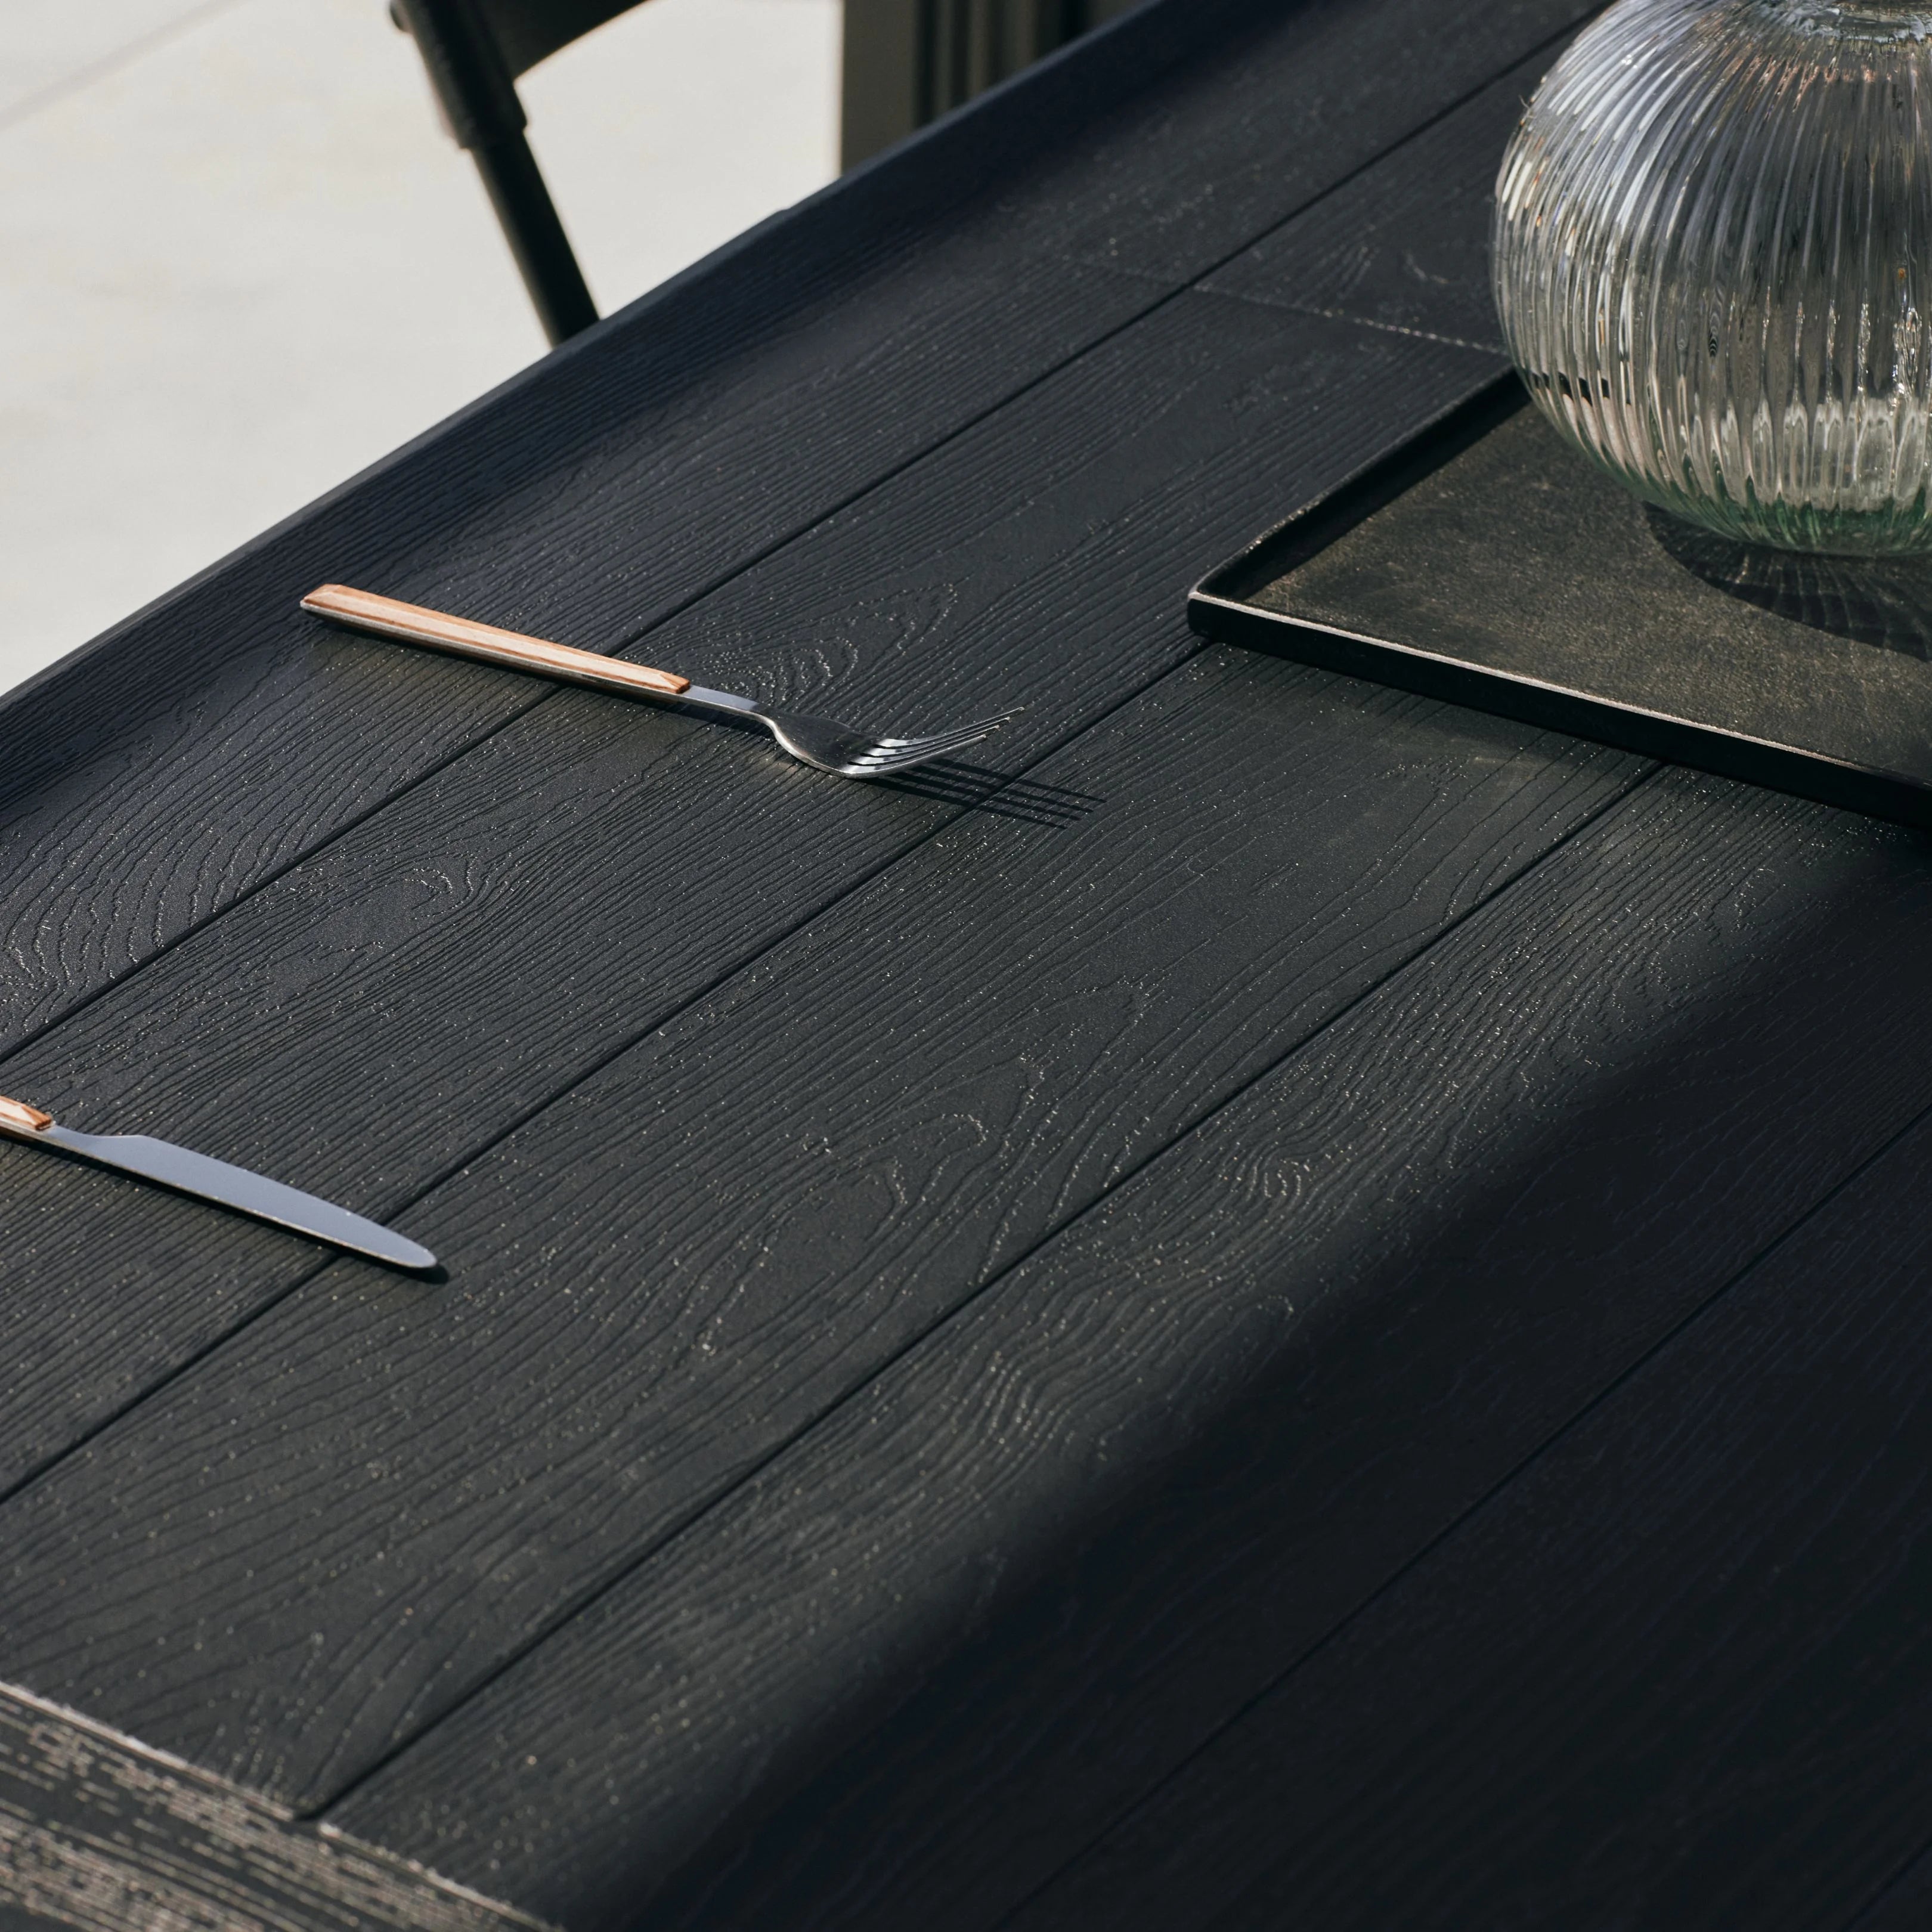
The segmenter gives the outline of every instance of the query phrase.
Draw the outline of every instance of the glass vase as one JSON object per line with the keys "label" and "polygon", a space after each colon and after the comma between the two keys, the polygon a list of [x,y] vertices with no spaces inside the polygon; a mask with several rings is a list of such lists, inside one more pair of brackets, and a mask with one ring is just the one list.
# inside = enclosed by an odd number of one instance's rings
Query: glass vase
{"label": "glass vase", "polygon": [[1538,90],[1506,153],[1498,182],[1493,236],[1495,291],[1507,344],[1537,404],[1560,430],[1629,488],[1666,510],[1744,542],[1864,556],[1931,550],[1932,345],[1932,7],[1888,0],[1620,0],[1574,41]]}

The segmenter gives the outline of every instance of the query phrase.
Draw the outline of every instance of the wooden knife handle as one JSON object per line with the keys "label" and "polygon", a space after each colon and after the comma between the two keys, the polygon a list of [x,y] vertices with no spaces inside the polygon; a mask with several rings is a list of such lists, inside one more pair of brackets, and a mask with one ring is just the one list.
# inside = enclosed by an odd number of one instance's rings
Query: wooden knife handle
{"label": "wooden knife handle", "polygon": [[39,1132],[53,1124],[53,1116],[23,1102],[0,1096],[0,1126],[20,1131]]}
{"label": "wooden knife handle", "polygon": [[491,663],[628,694],[676,697],[690,688],[690,680],[680,675],[559,644],[337,584],[325,584],[301,599],[302,608],[350,628]]}

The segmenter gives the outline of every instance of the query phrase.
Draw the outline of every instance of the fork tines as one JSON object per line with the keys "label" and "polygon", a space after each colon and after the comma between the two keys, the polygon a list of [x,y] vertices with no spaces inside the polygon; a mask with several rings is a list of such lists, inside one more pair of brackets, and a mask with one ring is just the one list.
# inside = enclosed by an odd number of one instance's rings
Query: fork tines
{"label": "fork tines", "polygon": [[915,738],[883,738],[854,758],[848,769],[869,776],[883,775],[939,758],[983,738],[1020,713],[1024,707],[1016,706],[988,718],[942,733]]}

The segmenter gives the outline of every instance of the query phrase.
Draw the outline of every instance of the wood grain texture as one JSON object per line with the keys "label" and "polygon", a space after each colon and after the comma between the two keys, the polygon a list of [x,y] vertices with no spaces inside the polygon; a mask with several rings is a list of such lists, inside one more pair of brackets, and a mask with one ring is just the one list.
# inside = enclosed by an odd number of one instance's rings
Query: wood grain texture
{"label": "wood grain texture", "polygon": [[1040,769],[1040,795],[1090,802],[1069,824],[976,817],[900,865],[539,1115],[407,1218],[431,1238],[452,1279],[446,1291],[400,1292],[380,1270],[334,1267],[16,1498],[0,1518],[8,1666],[32,1683],[308,1808],[424,1726],[1049,1231],[1083,1208],[1627,786],[1643,767],[1590,747],[1534,740],[1262,658],[1221,653],[1164,682]]}
{"label": "wood grain texture", "polygon": [[[100,1708],[175,1708],[206,1756],[317,1797],[451,1701],[671,1521],[762,1452],[756,1432],[714,1444],[689,1404],[614,1474],[596,1404],[636,1402],[608,1374],[635,1322],[639,1256],[595,1245],[608,1194],[659,1094],[627,1101],[616,1168],[538,1181],[530,1210],[470,1208],[479,1298],[452,1324],[450,1305],[370,1296],[368,1278],[334,1269],[255,1330],[302,1348],[315,1321],[375,1438],[399,1429],[400,1462],[318,1466],[304,1427],[325,1414],[272,1349],[268,1380],[230,1384],[227,1350],[20,1500],[40,1544],[14,1543],[37,1618],[60,1595],[100,1615],[64,1657]],[[16,1058],[71,1082],[88,1065],[88,1105],[200,1108],[217,1133],[276,1136],[316,1167],[343,1160],[366,1186],[418,1193],[608,1054],[960,811],[959,793],[872,794],[845,820],[745,772],[745,746],[654,718],[634,740],[567,698],[548,702]],[[1279,514],[1290,488],[1322,488],[1491,366],[1455,350],[1189,295],[878,490],[653,636],[690,635],[692,665],[767,667],[780,687],[932,702],[992,677],[1040,683],[1036,706],[1070,733],[1190,651],[1172,613],[1199,565]],[[61,1366],[92,1355],[92,1410],[34,1419],[58,1444],[311,1271],[295,1244],[186,1220],[129,1221],[127,1197],[46,1197],[36,1219],[23,1176],[26,1234],[92,1297],[39,1311]],[[861,1141],[859,1186],[842,1193],[812,1162],[772,1170],[808,1212],[806,1251],[854,1296],[839,1321],[815,1322],[754,1248],[699,1258],[716,1276],[642,1282],[666,1295],[667,1327],[629,1340],[702,1385],[722,1334],[771,1332],[766,1384],[748,1348],[728,1352],[742,1412],[789,1387],[800,1406],[770,1402],[766,1448],[944,1308],[880,1291],[850,1261],[901,1177]],[[1505,736],[1501,758],[1464,746],[1466,794],[1427,756],[1414,777],[1370,761],[1339,797],[1361,825],[1430,799],[1378,916],[1396,946],[1528,860],[1620,778],[1598,755],[1552,746],[1540,777]],[[1174,1126],[1147,1097],[1092,1114],[1049,1012],[1046,1123],[1028,1130],[1066,1167],[1066,1198],[1023,1200],[1006,1230],[1021,1252],[1030,1214],[1072,1212],[1111,1179],[1106,1132],[1150,1150]],[[309,1609],[265,1575],[252,1634],[193,1608],[208,1534],[242,1547],[266,1524],[287,1551],[344,1556],[320,1658]],[[908,1170],[939,1177],[913,1198],[940,1231],[933,1280],[970,1283],[990,1208],[983,1182],[948,1222],[950,1159],[909,1138]],[[374,1540],[352,1548],[310,1521],[317,1478],[427,1484],[422,1524],[375,1495]],[[1174,1039],[1166,1104],[1252,1050],[1181,1028],[1154,1000],[1155,1040]],[[616,1295],[545,1365],[530,1350],[555,1301],[507,1294],[531,1262],[561,1299]],[[1343,923],[1312,935],[1334,956],[1300,994],[1316,1022],[1378,950]],[[177,1417],[195,1445],[170,1473],[176,1496],[137,1533],[122,1506],[159,1467],[142,1462]],[[703,893],[649,868],[651,826],[704,836],[722,862]],[[351,1079],[390,1102],[357,1117],[360,1142],[315,1137],[308,1102]],[[519,991],[560,957],[578,1000],[569,1028],[535,1035]],[[470,1392],[481,1392],[488,1450],[512,1441],[526,1462],[469,1478]],[[539,1433],[505,1430],[500,1376],[507,1359],[547,1418]],[[117,1597],[129,1555],[151,1582],[186,1558],[182,1591]],[[395,1358],[370,1318],[436,1330],[425,1348]],[[518,1173],[536,1132],[478,1164],[485,1187]],[[207,1700],[208,1685],[243,1648],[253,1688]],[[465,1382],[451,1329],[474,1339],[484,1381]],[[172,1044],[178,1090],[162,1095],[151,1058]],[[554,1242],[509,1234],[534,1212],[555,1216]],[[1052,789],[1030,793],[1036,819],[1068,816]],[[634,781],[640,744],[654,760],[641,803]],[[1330,828],[1347,878],[1363,854]],[[1165,962],[1180,984],[1200,963]]]}
{"label": "wood grain texture", "polygon": [[[1501,352],[1503,345],[1489,277],[1489,239],[1495,178],[1504,148],[1528,98],[1555,56],[1546,48],[1490,85],[1462,108],[1412,136],[1404,150],[1324,196],[1304,215],[1203,278],[1202,289],[1306,313],[1346,317],[1378,327],[1441,335]],[[1409,196],[1388,195],[1385,184],[1396,173],[1433,183],[1434,205],[1424,220]]]}
{"label": "wood grain texture", "polygon": [[[1932,1717],[1932,1642],[1924,1611],[1932,1556],[1932,1306],[1931,1126],[1922,1124],[1241,1720],[1015,1922],[1016,1928],[1481,1925],[1815,1927],[1845,1924],[1924,1842],[1932,1780],[1923,1742]],[[1892,1887],[1894,1923],[1922,1924],[1924,1892]]]}
{"label": "wood grain texture", "polygon": [[0,1921],[23,1932],[63,1925],[85,1932],[544,1932],[541,1923],[345,1835],[300,1822],[253,1796],[62,1708],[0,1684]]}
{"label": "wood grain texture", "polygon": [[[1216,31],[1214,53],[1174,69],[1142,98],[1097,119],[1076,140],[1082,160],[1046,196],[1003,199],[1017,240],[1058,256],[1168,279],[1194,280],[1221,257],[1259,237],[1313,196],[1283,197],[1284,171],[1318,170],[1325,186],[1337,184],[1400,138],[1391,130],[1365,141],[1371,127],[1386,128],[1389,101],[1431,102],[1434,112],[1404,116],[1406,136],[1540,50],[1553,62],[1564,36],[1600,8],[1514,0],[1479,10],[1418,7],[1401,15],[1353,0],[1313,0],[1313,3],[1258,11],[1244,33],[1230,19]],[[1060,57],[1070,68],[1085,51],[1077,45]],[[1500,155],[1490,156],[1484,173],[1492,182]],[[1123,166],[1127,143],[1136,158]]]}
{"label": "wood grain texture", "polygon": [[1204,1739],[1932,1099],[1932,1055],[1913,1019],[1932,900],[1922,842],[1792,802],[1674,772],[1652,780],[1010,1273],[555,1636],[345,1799],[332,1816],[575,1925],[986,1925]]}
{"label": "wood grain texture", "polygon": [[[1076,49],[701,264],[9,698],[0,727],[0,1046],[41,1030],[521,712],[531,694],[502,674],[410,658],[316,632],[293,604],[315,582],[337,578],[589,649],[613,649],[1182,286],[1575,19],[1575,0],[1520,0],[1486,10],[1424,55],[1436,0],[1312,0],[1284,10],[1258,0],[1168,0]],[[1400,50],[1369,80],[1356,53],[1364,32]]]}
{"label": "wood grain texture", "polygon": [[[10,1064],[100,1128],[159,1122],[384,1220],[522,1114],[979,794],[964,774],[864,795],[784,769],[768,748],[710,727],[573,696],[536,710],[290,874],[237,916]],[[984,424],[653,634],[712,680],[916,728],[982,703],[988,689],[1040,699],[1023,732],[1001,738],[1003,766],[1192,648],[1171,615],[1200,568],[1358,466],[1490,366],[1421,340],[1407,346],[1220,298],[1190,296]],[[8,1244],[35,1256],[52,1292],[14,1310],[13,1372],[0,1410],[0,1488],[9,1487],[314,1267],[311,1250],[99,1180],[23,1174],[0,1207]],[[1406,148],[1365,176],[1382,204],[1433,231],[1469,216],[1469,201],[1432,155]],[[291,1105],[278,1115],[253,1097],[284,1081]],[[1278,248],[1275,280],[1292,286],[1299,258]],[[377,659],[407,656],[386,644],[338,640]],[[670,854],[705,850],[695,872]],[[1100,680],[1081,697],[1080,663]]]}
{"label": "wood grain texture", "polygon": [[[637,318],[635,342],[620,320],[551,358],[534,376],[306,514],[9,699],[0,716],[0,929],[12,968],[0,982],[8,1044],[44,1028],[543,698],[512,674],[423,658],[333,632],[296,610],[296,599],[320,580],[338,575],[581,646],[608,651],[1147,304],[1144,286],[1057,284],[1042,315],[982,238],[974,262],[941,259],[872,277],[832,313],[788,317],[736,298],[776,339],[743,344],[747,324],[710,312]],[[963,373],[946,344],[960,326],[986,336],[989,353]]]}
{"label": "wood grain texture", "polygon": [[[8,1080],[78,1129],[158,1132],[408,1229],[408,1203],[605,1059],[970,805],[986,786],[964,771],[886,789],[807,772],[755,735],[574,692],[547,702],[8,1062]],[[653,650],[712,685],[915,730],[985,707],[988,692],[1030,706],[999,739],[1000,767],[1013,771],[1198,649],[1178,614],[1198,558],[1232,550],[1289,494],[1318,490],[1395,440],[1418,404],[1452,401],[1490,372],[1489,361],[1460,349],[1189,296],[657,632]],[[0,1436],[9,1486],[314,1269],[314,1250],[295,1239],[44,1161],[9,1148],[18,1174],[0,1196],[0,1228],[10,1250],[34,1254],[34,1291],[17,1305]]]}

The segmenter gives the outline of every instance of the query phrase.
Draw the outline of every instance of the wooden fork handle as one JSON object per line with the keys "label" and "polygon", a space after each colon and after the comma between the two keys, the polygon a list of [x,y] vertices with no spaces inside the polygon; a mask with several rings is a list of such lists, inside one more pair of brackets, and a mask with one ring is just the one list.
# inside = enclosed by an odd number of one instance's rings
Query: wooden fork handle
{"label": "wooden fork handle", "polygon": [[300,600],[303,609],[350,628],[491,663],[625,694],[676,697],[689,689],[691,680],[680,675],[559,644],[340,585],[325,584]]}
{"label": "wooden fork handle", "polygon": [[39,1132],[53,1124],[53,1116],[23,1102],[0,1096],[0,1130],[22,1132]]}

